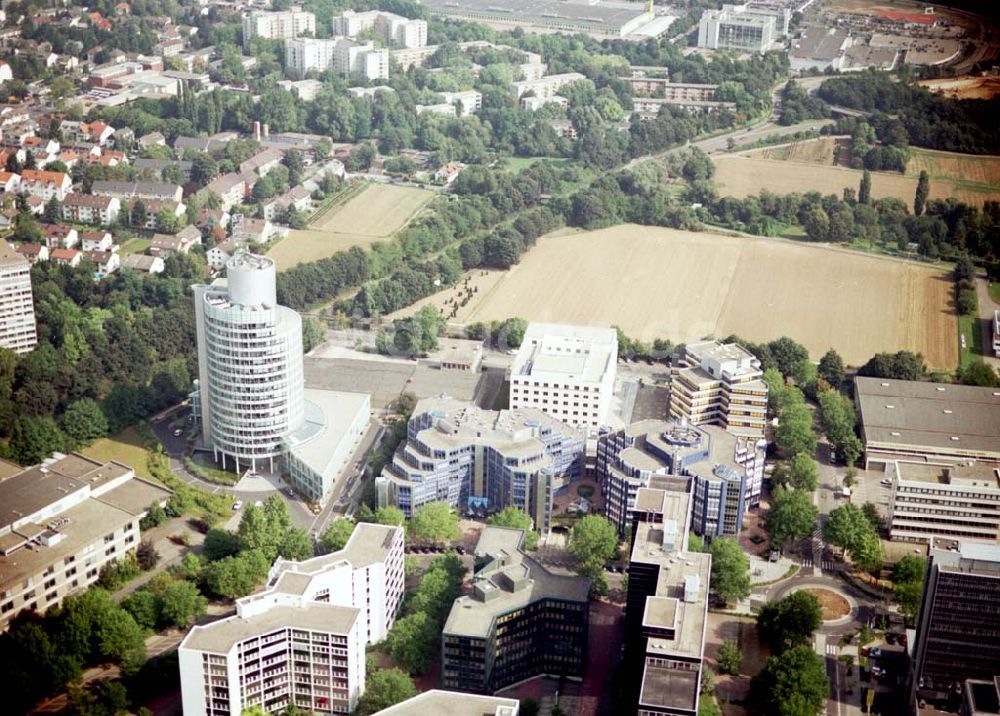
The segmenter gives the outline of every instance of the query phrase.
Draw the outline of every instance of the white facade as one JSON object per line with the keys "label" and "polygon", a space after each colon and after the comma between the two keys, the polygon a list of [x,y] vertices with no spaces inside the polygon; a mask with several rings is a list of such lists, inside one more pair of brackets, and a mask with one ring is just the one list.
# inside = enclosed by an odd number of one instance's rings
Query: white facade
{"label": "white facade", "polygon": [[279,559],[272,568],[265,591],[237,601],[237,615],[193,629],[178,648],[183,707],[186,714],[238,714],[255,705],[276,713],[293,701],[299,707],[318,714],[352,713],[365,687],[365,645],[382,640],[394,621],[403,593],[403,532],[401,527],[358,524],[344,550],[298,563]]}
{"label": "white facade", "polygon": [[36,321],[33,307],[32,288],[30,273],[31,265],[27,259],[16,252],[6,241],[0,240],[0,347],[8,348],[18,353],[26,353],[32,351],[37,344]]}
{"label": "white facade", "polygon": [[286,51],[285,56],[286,67],[294,69],[303,74],[313,70],[319,72],[331,70],[345,76],[357,74],[369,80],[387,79],[389,75],[389,54],[387,49],[375,49],[373,42],[361,43],[345,38],[327,39],[297,38],[286,40],[285,47]]}
{"label": "white facade", "polygon": [[992,348],[995,356],[1000,357],[1000,309],[994,311],[994,315],[992,325]]}
{"label": "white facade", "polygon": [[458,111],[459,116],[469,116],[477,112],[482,109],[482,95],[479,91],[469,90],[470,91],[448,92],[441,93],[445,103],[451,105],[457,105],[461,108]]}
{"label": "white facade", "polygon": [[284,437],[302,427],[305,421],[301,325],[299,313],[276,304],[276,273],[274,260],[240,251],[227,262],[227,279],[217,279],[210,285],[193,286],[196,314],[199,360],[199,396],[203,440],[225,467],[235,460],[235,469],[265,467],[275,471],[275,458],[281,456]]}
{"label": "white facade", "polygon": [[534,408],[566,423],[598,428],[609,421],[617,368],[617,332],[613,329],[538,323],[530,323],[509,371],[511,409]]}
{"label": "white facade", "polygon": [[306,31],[315,34],[316,28],[314,13],[302,11],[296,7],[288,11],[274,12],[254,11],[243,18],[243,38],[245,47],[249,45],[251,38],[260,37],[267,39],[283,39],[297,37]]}
{"label": "white facade", "polygon": [[538,79],[511,82],[510,89],[511,95],[515,100],[519,100],[526,94],[530,92],[536,97],[544,99],[558,94],[559,90],[567,85],[587,78],[578,72],[560,74],[544,76]]}
{"label": "white facade", "polygon": [[427,34],[428,30],[426,20],[410,19],[391,13],[379,11],[356,12],[348,10],[332,20],[333,35],[352,38],[357,37],[360,33],[373,29],[381,32],[386,41],[394,43],[404,48],[419,48],[427,45]]}
{"label": "white facade", "polygon": [[713,49],[731,49],[754,52],[763,52],[773,44],[780,30],[776,16],[750,10],[747,5],[726,5],[723,10],[709,10],[704,13],[699,24],[698,47]]}

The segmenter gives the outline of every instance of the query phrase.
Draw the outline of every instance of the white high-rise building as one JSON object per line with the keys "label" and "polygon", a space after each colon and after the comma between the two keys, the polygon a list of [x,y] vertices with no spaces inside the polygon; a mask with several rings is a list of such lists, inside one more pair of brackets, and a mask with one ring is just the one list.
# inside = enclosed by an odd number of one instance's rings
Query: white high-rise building
{"label": "white high-rise building", "polygon": [[377,11],[356,12],[348,10],[332,20],[333,35],[353,38],[366,31],[373,29],[380,32],[388,43],[393,43],[404,48],[419,48],[427,45],[428,29],[426,21],[418,19],[411,19],[392,13]]}
{"label": "white high-rise building", "polygon": [[267,712],[276,712],[293,702],[299,707],[318,714],[349,713],[355,709],[365,685],[365,645],[382,640],[393,623],[403,594],[403,532],[401,527],[359,523],[342,551],[300,562],[278,559],[270,571],[267,587],[262,592],[237,600],[237,615],[192,629],[178,648],[184,713],[217,716],[241,713],[253,706],[260,706]]}
{"label": "white high-rise building", "polygon": [[509,371],[511,410],[534,408],[566,423],[596,428],[608,423],[617,369],[617,334],[614,329],[539,323],[530,323]]}
{"label": "white high-rise building", "polygon": [[15,251],[6,241],[0,240],[0,347],[8,348],[18,353],[26,353],[32,351],[37,344],[36,321],[33,307],[32,288],[30,275],[31,264],[25,257]]}
{"label": "white high-rise building", "polygon": [[315,16],[310,12],[305,12],[298,8],[293,8],[287,11],[277,12],[254,11],[243,17],[243,39],[245,47],[249,46],[251,39],[255,37],[261,37],[267,39],[282,39],[293,38],[307,32],[315,34],[316,29]]}
{"label": "white high-rise building", "polygon": [[210,285],[193,286],[196,316],[199,368],[198,414],[201,420],[203,441],[225,468],[235,462],[235,469],[260,467],[275,471],[275,459],[283,453],[283,438],[303,426],[305,418],[301,328],[301,318],[294,310],[276,304],[276,263],[268,257],[239,252],[226,265],[227,277],[217,279]]}
{"label": "white high-rise building", "polygon": [[389,74],[389,54],[387,49],[375,49],[373,42],[361,43],[345,38],[326,39],[297,38],[285,40],[285,57],[286,67],[294,69],[303,74],[313,70],[320,72],[330,70],[345,76],[359,74],[369,80],[387,79]]}

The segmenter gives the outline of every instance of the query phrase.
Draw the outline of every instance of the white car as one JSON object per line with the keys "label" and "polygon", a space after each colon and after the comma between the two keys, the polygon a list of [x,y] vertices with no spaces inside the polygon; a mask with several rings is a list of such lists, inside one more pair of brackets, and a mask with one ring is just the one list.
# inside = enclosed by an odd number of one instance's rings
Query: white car
{"label": "white car", "polygon": [[260,500],[256,500],[254,504],[255,507],[262,508],[264,505],[263,501]]}
{"label": "white car", "polygon": [[243,502],[242,500],[239,500],[235,501],[232,507],[233,512],[234,511],[239,511],[243,506]]}
{"label": "white car", "polygon": [[884,479],[880,481],[880,485],[887,487],[891,487],[892,483],[893,482],[889,479]]}

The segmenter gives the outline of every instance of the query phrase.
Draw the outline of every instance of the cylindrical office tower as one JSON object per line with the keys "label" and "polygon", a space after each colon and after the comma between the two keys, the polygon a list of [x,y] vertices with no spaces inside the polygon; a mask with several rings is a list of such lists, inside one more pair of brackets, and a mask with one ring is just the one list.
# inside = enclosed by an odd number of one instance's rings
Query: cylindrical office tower
{"label": "cylindrical office tower", "polygon": [[304,395],[301,317],[294,311],[276,304],[276,271],[273,259],[239,251],[226,264],[227,279],[218,279],[210,286],[194,286],[199,358],[199,394],[204,442],[227,469],[275,469],[274,459],[282,454],[282,439],[302,426],[304,419]]}

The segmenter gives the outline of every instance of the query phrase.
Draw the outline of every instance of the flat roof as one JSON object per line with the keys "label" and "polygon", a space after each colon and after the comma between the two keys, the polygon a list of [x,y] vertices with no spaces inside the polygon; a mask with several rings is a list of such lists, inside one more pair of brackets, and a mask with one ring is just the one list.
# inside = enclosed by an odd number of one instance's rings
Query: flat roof
{"label": "flat roof", "polygon": [[1000,460],[1000,389],[994,388],[862,377],[856,377],[856,393],[866,448],[893,449],[939,452],[979,453],[988,458]]}
{"label": "flat roof", "polygon": [[373,716],[516,716],[519,710],[520,701],[514,699],[434,689],[427,691],[400,703],[375,713]]}
{"label": "flat roof", "polygon": [[18,253],[7,241],[0,239],[0,266],[26,265],[28,261],[25,257]]}
{"label": "flat roof", "polygon": [[489,4],[482,0],[423,0],[423,4],[432,11],[438,13],[508,21],[514,23],[541,25],[572,25],[606,34],[619,32],[621,28],[633,20],[645,14],[645,8],[639,4],[601,0],[586,2],[559,0],[490,0]]}
{"label": "flat roof", "polygon": [[614,329],[560,324],[531,323],[525,332],[524,337],[510,368],[511,376],[529,376],[535,380],[573,381],[599,383],[608,372],[616,367],[617,357],[617,334]]}
{"label": "flat roof", "polygon": [[896,461],[896,469],[901,481],[930,483],[942,485],[949,485],[959,488],[970,488],[1000,490],[1000,470],[997,466],[978,463],[953,465],[939,465],[901,461]]}
{"label": "flat roof", "polygon": [[363,412],[366,416],[370,409],[370,395],[361,393],[353,393],[306,388],[304,392],[305,404],[305,424],[297,431],[284,438],[292,453],[317,474],[324,476],[331,470],[331,463],[342,443],[348,436],[351,428]]}

